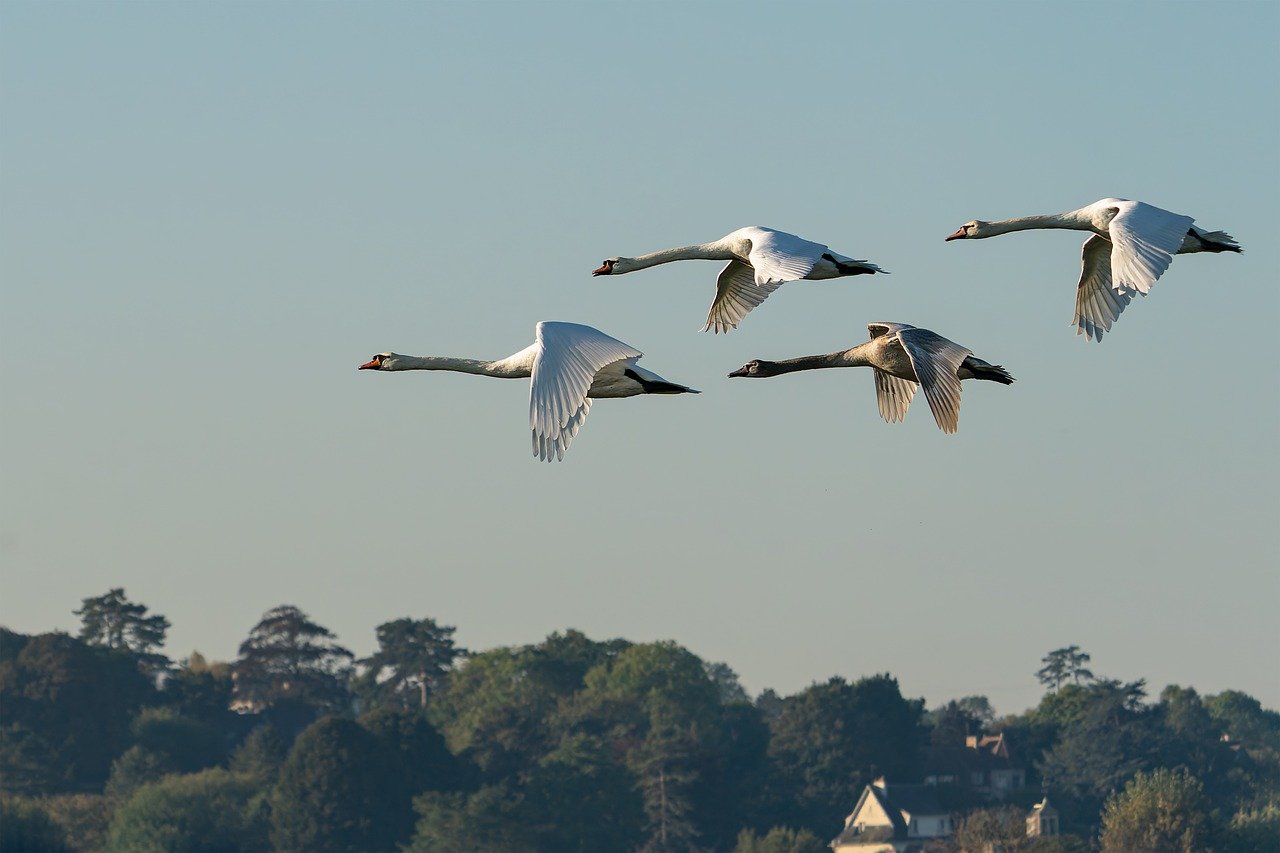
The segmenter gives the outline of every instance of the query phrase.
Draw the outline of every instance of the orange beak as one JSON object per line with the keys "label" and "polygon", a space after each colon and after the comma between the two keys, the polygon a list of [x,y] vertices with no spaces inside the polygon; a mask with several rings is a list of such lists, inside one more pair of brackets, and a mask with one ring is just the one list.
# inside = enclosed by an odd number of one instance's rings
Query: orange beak
{"label": "orange beak", "polygon": [[944,242],[965,238],[965,232],[963,228],[962,228],[945,238]]}
{"label": "orange beak", "polygon": [[592,276],[607,275],[611,274],[612,270],[612,264],[606,261],[599,267],[592,272]]}
{"label": "orange beak", "polygon": [[371,369],[380,369],[381,364],[381,360],[380,356],[375,356],[373,359],[359,366],[358,370]]}

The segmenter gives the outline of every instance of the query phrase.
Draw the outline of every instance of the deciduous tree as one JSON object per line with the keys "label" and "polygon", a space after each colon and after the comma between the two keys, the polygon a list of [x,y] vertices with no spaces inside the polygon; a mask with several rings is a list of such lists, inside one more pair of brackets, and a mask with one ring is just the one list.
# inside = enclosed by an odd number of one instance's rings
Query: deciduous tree
{"label": "deciduous tree", "polygon": [[1103,811],[1100,841],[1104,853],[1145,853],[1149,851],[1209,851],[1218,837],[1201,782],[1184,770],[1174,771],[1161,768],[1149,774],[1140,772],[1120,791],[1109,798]]}

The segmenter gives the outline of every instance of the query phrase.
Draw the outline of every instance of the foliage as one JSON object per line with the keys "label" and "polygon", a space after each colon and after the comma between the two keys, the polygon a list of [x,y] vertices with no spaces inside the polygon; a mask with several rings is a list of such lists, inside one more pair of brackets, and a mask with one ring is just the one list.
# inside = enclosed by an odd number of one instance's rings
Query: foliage
{"label": "foliage", "polygon": [[742,830],[737,837],[734,853],[826,853],[828,847],[815,835],[807,829],[796,830],[789,827],[773,827],[762,838],[749,829]]}
{"label": "foliage", "polygon": [[1024,811],[1013,807],[1002,807],[976,810],[966,815],[957,825],[953,835],[953,841],[961,850],[974,852],[995,849],[1011,851],[1020,850],[1026,839],[1026,820]]}
{"label": "foliage", "polygon": [[0,705],[4,710],[4,726],[0,730],[0,778],[6,790],[29,794],[99,790],[107,777],[113,760],[131,744],[130,721],[138,708],[155,700],[156,688],[128,653],[93,647],[66,634],[54,633],[26,638],[17,654],[0,662]]}
{"label": "foliage", "polygon": [[22,851],[26,853],[43,853],[47,851],[62,851],[68,849],[66,833],[39,803],[24,798],[0,796],[0,851]]}
{"label": "foliage", "polygon": [[439,625],[431,618],[418,620],[403,618],[378,625],[376,632],[379,649],[373,655],[360,661],[365,670],[353,685],[357,693],[375,705],[392,705],[403,708],[426,707],[430,696],[436,692],[457,660],[466,656],[466,650],[455,646],[453,639],[455,627]]}
{"label": "foliage", "polygon": [[506,851],[510,853],[539,850],[536,840],[523,822],[521,812],[523,797],[504,786],[485,786],[471,794],[439,792],[427,792],[414,799],[414,807],[419,817],[413,838],[403,849],[407,853],[436,853],[440,851]]}
{"label": "foliage", "polygon": [[848,812],[861,788],[881,774],[897,779],[917,779],[920,768],[920,736],[921,704],[903,699],[895,679],[886,674],[865,678],[852,685],[837,677],[784,699],[782,715],[772,723],[769,751],[775,770],[773,781],[775,801],[782,801],[793,825],[809,828],[821,837],[834,836],[842,816]]}
{"label": "foliage", "polygon": [[389,752],[395,755],[403,772],[403,784],[412,796],[429,790],[446,790],[464,787],[468,774],[456,757],[448,750],[443,737],[420,709],[406,710],[391,708],[384,708],[363,715],[358,722],[381,740]]}
{"label": "foliage", "polygon": [[499,781],[535,764],[554,747],[559,738],[549,719],[560,703],[581,688],[588,669],[618,653],[626,644],[620,641],[596,642],[575,631],[551,635],[540,645],[494,649],[469,657],[463,666],[451,674],[446,687],[429,709],[430,717],[444,735],[451,751],[477,766],[484,781]]}
{"label": "foliage", "polygon": [[262,788],[274,786],[279,771],[287,757],[290,745],[271,724],[265,723],[253,729],[231,755],[228,769],[239,775],[254,779]]}
{"label": "foliage", "polygon": [[139,786],[174,773],[192,773],[222,761],[226,752],[221,734],[206,723],[180,715],[172,708],[145,708],[130,725],[136,743],[115,760],[104,791],[110,799],[122,802],[130,797]]}
{"label": "foliage", "polygon": [[1077,685],[1082,681],[1087,682],[1093,679],[1093,673],[1083,666],[1091,660],[1090,655],[1081,651],[1078,646],[1073,645],[1049,652],[1041,661],[1044,665],[1036,674],[1037,679],[1051,690],[1056,691],[1068,680]]}
{"label": "foliage", "polygon": [[290,605],[282,605],[267,612],[251,631],[249,636],[241,645],[235,667],[235,693],[238,698],[256,705],[267,706],[286,700],[293,700],[318,709],[333,711],[343,710],[348,702],[347,682],[350,676],[352,653],[335,642],[331,631],[313,622],[299,609]]}
{"label": "foliage", "polygon": [[93,851],[105,849],[107,832],[112,815],[112,808],[107,798],[100,794],[62,794],[43,797],[39,800],[41,806],[65,833],[68,848],[72,850]]}
{"label": "foliage", "polygon": [[1120,791],[1107,800],[1102,817],[1101,845],[1104,853],[1136,853],[1143,851],[1208,851],[1215,840],[1216,832],[1208,802],[1200,782],[1184,770],[1174,771],[1161,768],[1149,774],[1140,772]]}
{"label": "foliage", "polygon": [[319,851],[338,850],[389,850],[408,837],[412,824],[410,795],[402,783],[397,762],[378,738],[352,720],[329,716],[321,719],[298,736],[279,774],[271,800],[271,843],[279,849]]}
{"label": "foliage", "polygon": [[1234,814],[1226,831],[1226,849],[1238,853],[1272,853],[1280,849],[1280,803],[1270,802],[1260,807],[1240,810]]}
{"label": "foliage", "polygon": [[1038,766],[1044,782],[1055,795],[1066,826],[1092,825],[1106,797],[1139,770],[1150,768],[1158,751],[1154,713],[1143,705],[1144,687],[1142,682],[1099,681],[1087,686],[1068,685],[1045,697],[1037,713],[1055,720],[1059,728],[1056,742],[1044,753]]}
{"label": "foliage", "polygon": [[116,813],[110,827],[107,849],[113,851],[192,851],[250,851],[266,849],[267,843],[266,817],[254,801],[257,790],[254,780],[215,767],[195,774],[169,776],[158,782],[141,787]]}
{"label": "foliage", "polygon": [[82,620],[79,638],[88,644],[133,654],[144,669],[151,673],[165,669],[170,665],[169,659],[155,650],[163,646],[170,623],[166,617],[159,615],[146,616],[148,608],[144,605],[128,601],[122,588],[113,588],[103,595],[83,599],[81,608],[72,612]]}

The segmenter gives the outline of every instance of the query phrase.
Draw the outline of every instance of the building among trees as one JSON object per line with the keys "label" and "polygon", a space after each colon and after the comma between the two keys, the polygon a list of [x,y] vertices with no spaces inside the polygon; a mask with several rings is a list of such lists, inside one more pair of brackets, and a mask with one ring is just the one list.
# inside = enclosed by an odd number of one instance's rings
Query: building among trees
{"label": "building among trees", "polygon": [[891,790],[884,777],[865,787],[852,812],[846,817],[844,830],[829,844],[836,853],[916,853],[923,850],[927,840],[949,836],[953,829],[951,812],[940,803],[935,786],[926,785],[894,785]]}
{"label": "building among trees", "polygon": [[1026,786],[1026,769],[1012,751],[1004,733],[990,735],[967,735],[963,745],[953,744],[934,745],[929,752],[925,764],[924,781],[926,785],[953,785],[968,789],[988,799],[1003,800],[1012,792]]}

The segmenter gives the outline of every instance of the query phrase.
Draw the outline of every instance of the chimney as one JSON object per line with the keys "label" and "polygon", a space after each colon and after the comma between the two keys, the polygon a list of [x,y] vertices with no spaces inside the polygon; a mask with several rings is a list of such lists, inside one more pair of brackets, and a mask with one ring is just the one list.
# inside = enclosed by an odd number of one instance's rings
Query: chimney
{"label": "chimney", "polygon": [[880,775],[873,780],[873,786],[878,788],[887,793],[887,783],[884,775]]}

